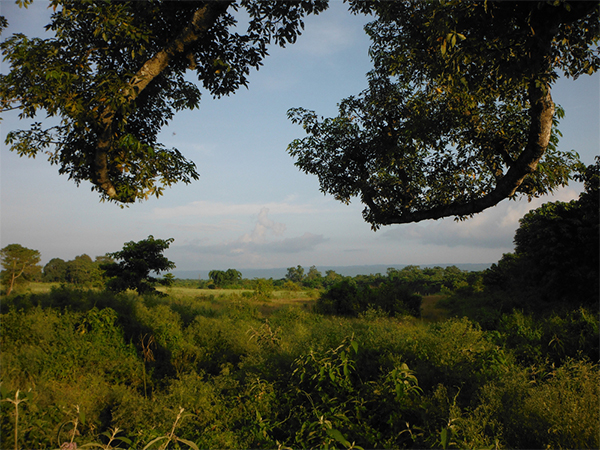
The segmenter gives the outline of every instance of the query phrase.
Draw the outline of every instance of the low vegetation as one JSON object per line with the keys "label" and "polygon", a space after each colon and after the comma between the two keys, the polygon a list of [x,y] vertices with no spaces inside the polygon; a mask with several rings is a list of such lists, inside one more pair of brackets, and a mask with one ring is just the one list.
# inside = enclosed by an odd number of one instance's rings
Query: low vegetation
{"label": "low vegetation", "polygon": [[102,448],[375,448],[598,448],[599,424],[598,317],[585,308],[573,310],[570,315],[538,317],[516,311],[500,316],[496,329],[484,329],[477,321],[464,317],[428,323],[412,316],[397,314],[392,317],[381,308],[368,307],[353,317],[317,314],[309,306],[293,306],[293,292],[268,299],[251,290],[223,295],[179,287],[165,288],[167,295],[139,295],[59,286],[46,293],[27,293],[8,296],[2,302],[2,407],[1,430],[4,446],[18,448],[73,448],[95,443]]}

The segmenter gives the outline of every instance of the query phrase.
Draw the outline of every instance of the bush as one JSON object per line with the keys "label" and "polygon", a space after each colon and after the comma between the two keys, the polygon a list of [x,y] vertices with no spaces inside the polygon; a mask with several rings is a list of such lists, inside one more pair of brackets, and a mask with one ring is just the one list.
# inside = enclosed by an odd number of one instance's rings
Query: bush
{"label": "bush", "polygon": [[323,314],[331,314],[355,316],[360,312],[365,309],[368,304],[368,297],[369,291],[359,288],[356,282],[351,279],[347,278],[335,284],[318,299],[316,305],[316,311]]}
{"label": "bush", "polygon": [[276,310],[267,319],[256,309],[256,302],[238,295],[216,298],[179,298],[58,289],[48,294],[13,297],[2,315],[0,329],[2,392],[0,431],[5,443],[15,432],[15,392],[20,389],[18,448],[56,448],[59,430],[62,442],[69,442],[76,418],[79,422],[74,442],[80,447],[87,443],[106,445],[115,426],[121,429],[111,447],[143,448],[154,439],[166,439],[179,416],[175,435],[202,448],[347,447],[354,445],[370,448],[488,448],[597,447],[598,379],[597,353],[598,317],[581,308],[566,315],[553,314],[542,318],[516,312],[504,316],[499,330],[487,331],[465,318],[429,324],[408,316],[393,317],[372,302],[375,291],[397,300],[393,285],[381,281],[382,290],[348,280],[337,285],[341,303],[353,298],[362,309],[365,297],[370,300],[358,317],[331,317],[292,307]]}
{"label": "bush", "polygon": [[317,300],[316,311],[323,314],[330,314],[350,316],[356,317],[370,308],[374,309],[378,308],[391,316],[411,315],[420,318],[422,298],[420,295],[413,293],[406,287],[399,282],[391,280],[382,283],[379,287],[374,289],[367,285],[360,285],[353,279],[347,278],[338,282],[331,287]]}

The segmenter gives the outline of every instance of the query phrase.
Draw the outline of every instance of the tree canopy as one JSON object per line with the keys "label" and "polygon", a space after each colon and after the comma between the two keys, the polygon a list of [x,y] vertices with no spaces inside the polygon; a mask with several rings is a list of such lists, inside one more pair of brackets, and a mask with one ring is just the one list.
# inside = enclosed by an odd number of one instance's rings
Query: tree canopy
{"label": "tree canopy", "polygon": [[[175,264],[162,254],[174,240],[172,238],[164,240],[150,236],[146,239],[136,242],[132,241],[125,244],[122,250],[107,255],[118,261],[101,264],[104,274],[108,279],[106,285],[108,289],[118,292],[134,288],[139,294],[156,291],[153,286],[158,280],[150,275],[151,271],[157,274],[175,268]],[[166,284],[171,283],[172,277],[167,277]]]}
{"label": "tree canopy", "polygon": [[39,251],[24,247],[19,244],[10,244],[0,250],[0,263],[3,269],[0,273],[0,278],[6,289],[6,295],[10,295],[16,283],[22,282],[41,273],[41,267],[39,264],[41,256]]}
{"label": "tree canopy", "polygon": [[242,280],[242,273],[235,269],[230,269],[226,270],[228,271],[214,270],[210,271],[208,275],[213,282],[215,287],[224,287],[230,285],[235,285]]}
{"label": "tree canopy", "polygon": [[582,305],[598,307],[599,297],[598,275],[600,271],[599,251],[600,219],[599,201],[600,175],[600,158],[596,158],[596,164],[588,166],[579,177],[585,183],[585,190],[578,199],[570,202],[549,202],[526,214],[520,221],[520,225],[515,234],[515,253],[505,254],[500,261],[492,266],[486,275],[486,283],[496,289],[510,294],[510,298],[519,301],[527,300],[519,307],[542,308],[552,304],[564,307]]}
{"label": "tree canopy", "polygon": [[318,176],[322,191],[346,203],[356,196],[365,204],[364,219],[375,227],[395,223],[406,223],[449,216],[467,217],[495,205],[503,199],[521,196],[538,197],[566,184],[580,164],[577,153],[559,150],[557,124],[564,111],[552,101],[551,87],[561,73],[572,78],[597,71],[600,66],[599,41],[599,6],[597,2],[472,2],[442,1],[372,2],[350,1],[353,12],[375,13],[377,19],[365,27],[372,41],[370,52],[375,67],[368,75],[368,88],[360,94],[340,101],[338,117],[324,118],[304,108],[291,109],[288,114],[292,122],[301,124],[309,136],[291,143],[288,150],[302,171]]}
{"label": "tree canopy", "polygon": [[[201,87],[215,97],[229,95],[242,86],[247,86],[250,69],[259,67],[267,54],[267,44],[272,43],[282,46],[295,42],[303,27],[303,16],[325,10],[328,2],[319,0],[263,2],[258,0],[224,1],[112,1],[49,0],[54,12],[46,28],[55,34],[50,39],[30,38],[21,33],[12,35],[0,44],[9,72],[0,76],[0,111],[20,110],[20,118],[36,120],[28,129],[10,131],[5,142],[22,157],[46,153],[51,163],[59,165],[59,173],[68,175],[78,185],[85,180],[90,181],[103,199],[126,203],[161,195],[165,187],[177,182],[188,183],[199,177],[195,165],[174,148],[168,149],[158,141],[158,133],[180,110],[198,108],[201,97]],[[47,127],[38,119],[40,112],[57,119],[56,125]],[[240,17],[248,21],[245,33],[236,28]],[[188,71],[194,72],[200,86],[186,77]],[[0,16],[0,30],[8,25],[6,19]],[[32,0],[19,0],[19,4],[27,6]]]}

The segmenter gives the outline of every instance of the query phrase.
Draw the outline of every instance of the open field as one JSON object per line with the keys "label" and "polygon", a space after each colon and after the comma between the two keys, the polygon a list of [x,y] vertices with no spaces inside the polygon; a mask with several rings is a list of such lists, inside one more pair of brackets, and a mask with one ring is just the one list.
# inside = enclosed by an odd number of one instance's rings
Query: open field
{"label": "open field", "polygon": [[[260,312],[266,316],[283,307],[300,307],[309,311],[314,305],[319,294],[318,290],[274,290],[272,299],[257,302]],[[213,306],[226,302],[228,297],[235,296],[249,295],[254,292],[249,289],[200,289],[178,286],[170,287],[158,286],[157,290],[166,294],[171,298],[176,299],[180,298],[193,299],[204,301],[212,299]],[[437,306],[437,302],[445,296],[442,295],[423,296],[421,319],[426,322],[434,322],[450,318],[447,310]],[[51,283],[31,282],[19,292],[36,294],[49,293],[53,287],[58,288],[61,283]]]}

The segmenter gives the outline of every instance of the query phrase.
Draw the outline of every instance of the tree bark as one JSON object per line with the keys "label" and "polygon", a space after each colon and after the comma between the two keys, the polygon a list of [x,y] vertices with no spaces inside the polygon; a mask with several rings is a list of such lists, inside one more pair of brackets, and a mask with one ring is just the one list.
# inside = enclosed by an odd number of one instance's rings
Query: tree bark
{"label": "tree bark", "polygon": [[531,105],[530,111],[531,121],[529,132],[528,144],[515,162],[498,182],[495,189],[483,197],[464,203],[454,203],[425,210],[412,211],[405,211],[390,216],[379,210],[368,193],[363,192],[368,199],[367,203],[373,212],[377,222],[382,225],[409,223],[452,216],[469,216],[484,210],[515,194],[517,190],[527,176],[535,171],[549,144],[555,107],[552,99],[549,85],[538,87],[532,80],[529,90]]}
{"label": "tree bark", "polygon": [[[201,39],[215,23],[219,16],[226,12],[232,1],[212,1],[206,3],[195,11],[189,23],[175,39],[170,42],[143,65],[129,82],[126,87],[125,98],[127,102],[133,102],[148,85],[167,68],[173,56],[184,52],[188,45]],[[133,202],[135,198],[120,198],[119,194],[110,177],[108,160],[108,156],[112,148],[115,131],[114,124],[117,112],[108,107],[100,118],[101,130],[96,148],[94,162],[95,166],[94,181],[96,185],[102,189],[107,196],[113,199],[125,202]]]}
{"label": "tree bark", "polygon": [[15,261],[13,265],[13,269],[9,286],[8,285],[6,296],[10,295],[10,294],[14,288],[14,283],[16,279],[22,275],[25,269],[26,265],[26,263],[24,263],[20,273],[17,276],[16,273],[17,266],[16,261]]}

